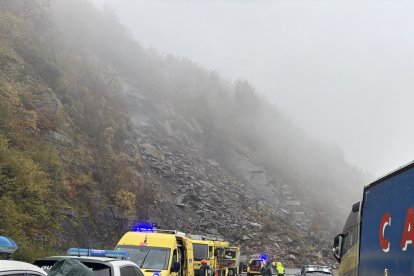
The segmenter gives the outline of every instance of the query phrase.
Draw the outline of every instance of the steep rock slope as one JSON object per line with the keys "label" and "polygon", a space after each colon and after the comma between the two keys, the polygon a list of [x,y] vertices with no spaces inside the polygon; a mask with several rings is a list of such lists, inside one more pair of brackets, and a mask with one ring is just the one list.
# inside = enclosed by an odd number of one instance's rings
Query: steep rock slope
{"label": "steep rock slope", "polygon": [[[230,83],[214,73],[205,71],[189,61],[144,50],[130,36],[110,13],[100,12],[84,1],[5,1],[0,2],[1,128],[1,180],[11,185],[1,185],[0,200],[14,209],[14,216],[0,215],[0,233],[15,237],[22,245],[21,258],[28,259],[71,246],[100,246],[113,247],[117,239],[127,230],[134,219],[149,219],[166,228],[175,228],[187,232],[222,236],[241,246],[245,255],[266,251],[289,265],[299,265],[305,262],[329,262],[330,239],[353,199],[353,192],[362,179],[360,172],[346,163],[340,151],[312,139],[292,124],[272,106],[256,95],[254,89],[245,81]],[[15,225],[31,224],[30,215],[40,222],[36,229],[22,227],[18,232]],[[25,188],[21,194],[15,192],[22,187],[30,187],[30,177],[38,177],[36,189]],[[18,162],[9,157],[19,153],[27,162]],[[40,198],[41,211],[29,208]],[[18,183],[13,179],[22,178]]]}

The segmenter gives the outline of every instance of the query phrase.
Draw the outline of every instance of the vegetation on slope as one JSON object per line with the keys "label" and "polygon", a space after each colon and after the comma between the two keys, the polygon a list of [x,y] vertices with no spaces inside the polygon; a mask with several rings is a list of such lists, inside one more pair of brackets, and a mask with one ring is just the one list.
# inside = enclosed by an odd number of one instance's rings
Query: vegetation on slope
{"label": "vegetation on slope", "polygon": [[[361,176],[357,170],[346,163],[342,153],[307,136],[280,114],[276,108],[257,96],[253,87],[246,81],[230,83],[213,72],[207,72],[189,61],[144,50],[108,11],[97,11],[90,3],[80,0],[1,0],[0,8],[0,203],[8,207],[0,210],[0,235],[11,235],[21,246],[21,259],[30,260],[52,250],[59,250],[72,245],[88,245],[87,240],[100,240],[102,246],[112,246],[122,225],[115,221],[108,221],[108,212],[124,220],[145,216],[153,201],[154,186],[151,178],[139,177],[145,170],[145,165],[136,147],[133,127],[128,116],[122,97],[124,80],[135,83],[134,90],[159,104],[171,104],[181,118],[194,118],[204,129],[197,142],[206,156],[212,156],[218,160],[227,158],[223,155],[228,144],[245,148],[277,178],[281,178],[288,183],[299,183],[317,193],[328,187],[331,191],[348,189],[348,182],[358,182]],[[176,121],[174,126],[178,131],[184,122]],[[322,184],[318,190],[314,184]],[[159,116],[154,113],[147,116]]]}
{"label": "vegetation on slope", "polygon": [[[119,89],[115,80],[100,72],[93,62],[80,51],[67,48],[53,49],[53,43],[58,43],[61,36],[49,25],[51,8],[49,1],[0,1],[0,190],[0,202],[3,207],[0,212],[0,235],[12,236],[20,246],[18,257],[29,260],[67,245],[60,244],[56,234],[63,230],[60,225],[68,219],[61,210],[69,210],[69,214],[80,214],[70,221],[75,235],[84,228],[94,227],[115,234],[117,225],[100,225],[101,221],[96,221],[96,212],[103,206],[109,205],[119,209],[122,216],[132,217],[144,209],[137,205],[137,197],[144,192],[146,200],[151,200],[152,188],[138,181],[135,175],[142,165],[139,155],[130,156],[126,153],[125,143],[132,138],[128,120],[122,112],[122,106],[116,95]],[[103,240],[104,245],[109,245],[118,236]],[[88,217],[88,225],[83,221]]]}

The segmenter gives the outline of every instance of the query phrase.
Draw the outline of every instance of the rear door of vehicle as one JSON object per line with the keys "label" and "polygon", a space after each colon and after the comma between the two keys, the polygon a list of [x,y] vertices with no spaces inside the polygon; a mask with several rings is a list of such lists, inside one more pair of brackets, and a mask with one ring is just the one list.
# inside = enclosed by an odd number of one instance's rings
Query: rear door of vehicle
{"label": "rear door of vehicle", "polygon": [[[91,268],[95,275],[98,276],[113,276],[111,270],[111,266],[107,264],[104,263],[87,261],[79,260],[80,261],[85,265],[90,268]],[[34,262],[34,264],[44,270],[48,273],[52,267],[58,260],[59,259],[39,259]]]}

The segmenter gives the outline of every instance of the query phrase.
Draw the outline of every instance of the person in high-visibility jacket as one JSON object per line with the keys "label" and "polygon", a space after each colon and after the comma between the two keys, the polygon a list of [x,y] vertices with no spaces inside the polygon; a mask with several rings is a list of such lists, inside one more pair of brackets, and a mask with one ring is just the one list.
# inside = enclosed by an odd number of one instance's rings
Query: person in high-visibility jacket
{"label": "person in high-visibility jacket", "polygon": [[285,270],[281,262],[277,262],[276,267],[276,271],[278,276],[284,276],[285,274]]}

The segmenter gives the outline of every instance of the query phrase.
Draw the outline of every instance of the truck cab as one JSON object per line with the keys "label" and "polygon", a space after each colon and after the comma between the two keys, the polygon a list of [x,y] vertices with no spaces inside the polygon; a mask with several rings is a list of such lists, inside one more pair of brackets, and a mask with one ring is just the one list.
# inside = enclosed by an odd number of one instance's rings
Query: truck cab
{"label": "truck cab", "polygon": [[195,276],[199,276],[199,273],[201,265],[201,260],[205,259],[210,267],[213,267],[212,262],[213,264],[213,260],[212,258],[213,254],[211,251],[211,242],[206,240],[194,239],[192,239],[193,250],[194,254],[194,265],[193,263],[194,269],[194,274]]}
{"label": "truck cab", "polygon": [[339,271],[339,276],[376,275],[388,275],[399,276],[414,275],[414,192],[414,161],[364,186],[361,203],[354,204],[346,222],[342,233],[335,237],[333,249],[335,258],[340,262]]}
{"label": "truck cab", "polygon": [[353,206],[344,226],[342,233],[337,235],[334,240],[333,250],[334,256],[340,264],[339,269],[339,275],[346,275],[353,276],[357,275],[358,262],[359,238],[359,218],[360,202],[356,202]]}

